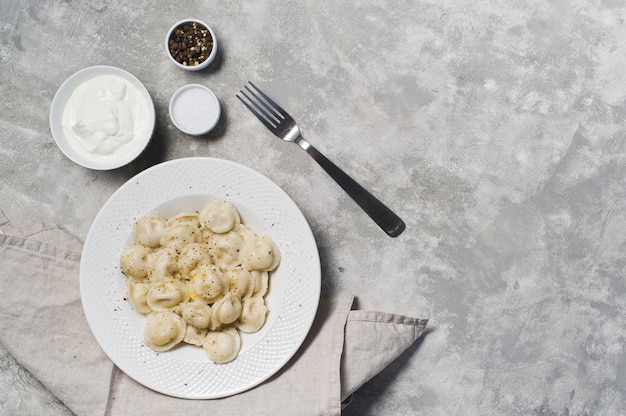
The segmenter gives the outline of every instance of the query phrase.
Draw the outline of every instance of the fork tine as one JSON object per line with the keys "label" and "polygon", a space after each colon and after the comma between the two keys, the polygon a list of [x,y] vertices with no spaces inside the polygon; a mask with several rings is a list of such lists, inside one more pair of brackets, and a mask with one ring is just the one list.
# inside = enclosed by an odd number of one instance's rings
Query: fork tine
{"label": "fork tine", "polygon": [[262,98],[247,86],[243,87],[250,95],[249,97],[243,90],[242,92],[250,101],[254,105],[260,110],[261,110],[266,117],[271,121],[275,122],[276,125],[280,124],[280,122],[285,118],[280,114],[279,114],[265,102],[264,102]]}
{"label": "fork tine", "polygon": [[261,100],[256,93],[246,86],[245,88],[257,98],[276,118],[283,119],[289,117],[288,113],[274,101],[255,85],[249,81],[248,82],[263,98],[269,105],[273,107],[273,108],[270,107]]}
{"label": "fork tine", "polygon": [[[248,97],[243,90],[239,92],[248,99],[253,105],[250,104],[238,95],[236,95],[239,100],[256,116],[258,120],[262,122],[270,131],[274,131],[276,125],[270,117],[262,110],[264,109],[259,108],[257,104]],[[271,124],[269,120],[272,120]]]}

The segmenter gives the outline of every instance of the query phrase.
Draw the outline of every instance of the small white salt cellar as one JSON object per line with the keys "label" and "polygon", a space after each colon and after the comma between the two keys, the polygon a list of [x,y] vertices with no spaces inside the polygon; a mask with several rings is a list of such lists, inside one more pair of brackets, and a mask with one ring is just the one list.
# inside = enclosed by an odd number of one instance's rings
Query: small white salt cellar
{"label": "small white salt cellar", "polygon": [[212,130],[217,124],[221,115],[221,107],[219,101],[213,92],[208,88],[199,84],[189,84],[182,87],[175,92],[172,97],[169,104],[169,115],[174,125],[182,132],[194,136],[198,136],[206,134]]}

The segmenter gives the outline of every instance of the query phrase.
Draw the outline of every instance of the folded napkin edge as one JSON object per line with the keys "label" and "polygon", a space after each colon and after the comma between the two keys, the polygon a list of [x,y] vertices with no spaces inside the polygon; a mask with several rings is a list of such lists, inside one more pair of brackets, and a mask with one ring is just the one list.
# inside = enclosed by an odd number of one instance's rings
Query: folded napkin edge
{"label": "folded napkin edge", "polygon": [[50,257],[61,258],[68,259],[68,260],[80,262],[81,253],[50,243],[36,239],[2,233],[0,233],[0,245],[6,245],[6,249],[13,247],[22,249],[39,254],[39,255],[43,254]]}
{"label": "folded napkin edge", "polygon": [[347,320],[349,322],[354,321],[369,322],[388,323],[402,325],[413,326],[422,331],[425,329],[429,321],[429,318],[421,318],[409,316],[371,310],[351,310]]}

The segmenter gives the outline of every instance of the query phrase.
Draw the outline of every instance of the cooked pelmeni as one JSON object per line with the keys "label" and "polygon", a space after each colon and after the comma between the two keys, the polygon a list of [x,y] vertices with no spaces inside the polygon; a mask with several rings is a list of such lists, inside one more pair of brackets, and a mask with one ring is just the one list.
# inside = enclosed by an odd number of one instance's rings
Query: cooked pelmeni
{"label": "cooked pelmeni", "polygon": [[244,300],[241,315],[236,324],[237,327],[244,332],[251,333],[257,332],[263,325],[265,323],[267,310],[264,299],[260,296],[254,296]]}
{"label": "cooked pelmeni", "polygon": [[269,282],[269,272],[265,271],[260,271],[256,270],[251,272],[254,282],[254,287],[252,295],[255,296],[263,296],[267,293]]}
{"label": "cooked pelmeni", "polygon": [[183,341],[186,343],[201,347],[206,342],[206,338],[208,333],[208,329],[201,329],[187,324],[186,328],[186,332]]}
{"label": "cooked pelmeni", "polygon": [[233,323],[240,317],[242,310],[242,304],[240,298],[229,293],[228,293],[216,301],[212,306],[212,323],[215,325],[227,325]]}
{"label": "cooked pelmeni", "polygon": [[152,254],[152,258],[149,272],[149,276],[152,281],[173,278],[179,271],[178,262],[178,255],[174,249],[170,248],[162,248]]}
{"label": "cooked pelmeni", "polygon": [[242,266],[241,253],[244,246],[244,243],[241,237],[235,232],[229,232],[224,234],[215,234],[211,239],[209,245],[212,262],[222,269],[230,269]]}
{"label": "cooked pelmeni", "polygon": [[203,347],[209,358],[216,363],[226,363],[232,361],[237,356],[241,346],[241,339],[238,331],[234,328],[229,328],[218,331],[210,331],[207,335],[206,340]]}
{"label": "cooked pelmeni", "polygon": [[144,330],[144,340],[147,346],[152,349],[160,352],[169,350],[182,341],[186,332],[186,324],[179,316],[171,312],[153,312],[148,314],[146,324]]}
{"label": "cooked pelmeni", "polygon": [[190,273],[201,263],[210,261],[209,246],[205,244],[197,243],[191,243],[185,247],[178,258],[178,266],[183,278],[190,279],[191,277]]}
{"label": "cooked pelmeni", "polygon": [[162,246],[174,249],[179,254],[187,244],[198,242],[199,238],[199,232],[197,228],[187,223],[178,223],[171,226],[169,226],[164,230],[164,234],[160,242]]}
{"label": "cooked pelmeni", "polygon": [[159,245],[164,233],[166,226],[166,220],[161,216],[152,214],[148,214],[136,222],[135,226],[134,237],[135,243],[149,247],[156,247]]}
{"label": "cooked pelmeni", "polygon": [[203,243],[209,243],[211,240],[212,236],[216,234],[207,228],[202,226],[199,230],[199,238],[198,242]]}
{"label": "cooked pelmeni", "polygon": [[270,238],[266,236],[260,237],[256,236],[249,239],[245,242],[243,253],[243,259],[244,267],[250,270],[254,270],[271,271],[275,269],[279,263],[281,257],[278,248]]}
{"label": "cooked pelmeni", "polygon": [[146,297],[149,289],[148,285],[146,283],[129,280],[128,291],[128,299],[134,309],[141,313],[146,314],[152,311],[150,307],[147,303]]}
{"label": "cooked pelmeni", "polygon": [[150,248],[136,244],[132,244],[124,249],[120,259],[120,264],[121,270],[125,275],[134,280],[139,281],[145,279],[148,275],[150,264],[152,251]]}
{"label": "cooked pelmeni", "polygon": [[226,287],[226,291],[240,298],[246,298],[252,295],[254,288],[254,280],[250,272],[240,268],[227,270],[223,274]]}
{"label": "cooked pelmeni", "polygon": [[213,303],[224,293],[225,287],[221,271],[213,265],[207,264],[202,264],[190,273],[191,279],[189,290],[191,298],[195,300],[200,300],[206,303]]}
{"label": "cooked pelmeni", "polygon": [[246,241],[250,238],[256,235],[253,231],[248,228],[243,224],[240,224],[235,231],[237,234],[241,236],[243,241],[245,242]]}
{"label": "cooked pelmeni", "polygon": [[275,270],[281,259],[279,249],[271,238],[259,236],[242,223],[238,212],[230,202],[214,200],[197,213],[184,211],[168,219],[150,213],[136,222],[133,242],[120,256],[121,271],[128,276],[128,300],[135,310],[148,316],[144,332],[145,344],[157,351],[166,351],[182,341],[189,344],[203,347],[210,359],[217,363],[227,363],[237,356],[241,347],[240,332],[253,333],[262,328],[266,321],[268,312],[264,297],[268,294],[269,274]]}
{"label": "cooked pelmeni", "polygon": [[210,306],[199,301],[184,302],[178,306],[177,311],[182,318],[187,324],[200,329],[208,328],[210,326],[212,318],[212,311]]}
{"label": "cooked pelmeni", "polygon": [[189,212],[182,212],[172,217],[167,220],[167,226],[171,226],[184,223],[191,225],[196,228],[200,227],[199,217],[197,213]]}
{"label": "cooked pelmeni", "polygon": [[240,217],[235,207],[229,202],[221,200],[213,200],[202,209],[199,216],[201,224],[215,233],[225,233],[235,229],[240,223]]}
{"label": "cooked pelmeni", "polygon": [[165,279],[151,284],[146,297],[146,302],[151,309],[155,311],[163,311],[168,310],[183,302],[186,302],[189,298],[186,287],[182,282],[172,279]]}

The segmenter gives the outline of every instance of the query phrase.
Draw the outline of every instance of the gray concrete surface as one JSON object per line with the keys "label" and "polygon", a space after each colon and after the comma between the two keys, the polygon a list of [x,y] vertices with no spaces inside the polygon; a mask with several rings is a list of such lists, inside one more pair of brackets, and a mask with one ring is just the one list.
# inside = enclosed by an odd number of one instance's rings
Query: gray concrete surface
{"label": "gray concrete surface", "polygon": [[[166,1],[160,0],[81,2],[8,0],[0,4],[0,208],[16,231],[55,224],[83,240],[96,214],[113,191],[133,175],[160,161],[201,155],[224,158],[250,166],[274,180],[296,201],[311,224],[320,250],[324,289],[344,288],[357,295],[358,307],[431,318],[427,336],[357,392],[345,415],[618,415],[626,413],[626,188],[626,6],[620,1],[392,1],[248,2]],[[157,129],[149,149],[132,165],[110,172],[89,171],[69,161],[55,146],[48,125],[49,106],[58,87],[73,72],[98,63],[129,70],[143,82],[155,100]],[[384,235],[305,153],[270,136],[234,97],[248,79],[267,90],[298,120],[306,138],[397,211],[408,224],[405,233],[395,240]],[[221,51],[209,70],[185,74],[166,59],[163,43],[166,31],[177,20],[192,16],[209,22],[218,36]],[[222,102],[223,116],[217,128],[205,137],[191,138],[175,130],[167,115],[168,99],[177,88],[192,81],[209,86]],[[68,413],[6,353],[0,354],[0,413],[8,415]]]}

